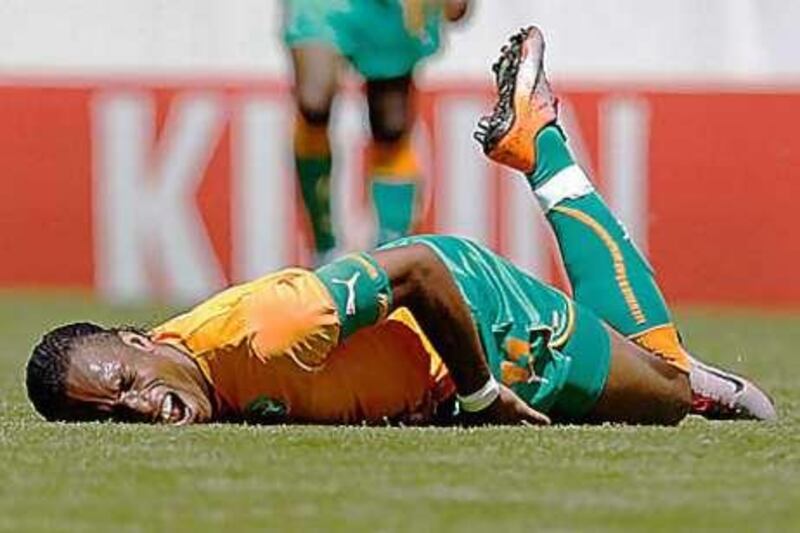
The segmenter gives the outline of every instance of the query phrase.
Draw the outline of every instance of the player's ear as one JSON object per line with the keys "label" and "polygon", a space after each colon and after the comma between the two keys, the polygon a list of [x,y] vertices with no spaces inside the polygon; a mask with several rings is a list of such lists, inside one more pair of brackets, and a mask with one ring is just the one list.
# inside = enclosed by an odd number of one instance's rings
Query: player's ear
{"label": "player's ear", "polygon": [[155,346],[149,337],[140,333],[132,331],[123,330],[116,332],[122,342],[140,350],[149,352],[153,350]]}

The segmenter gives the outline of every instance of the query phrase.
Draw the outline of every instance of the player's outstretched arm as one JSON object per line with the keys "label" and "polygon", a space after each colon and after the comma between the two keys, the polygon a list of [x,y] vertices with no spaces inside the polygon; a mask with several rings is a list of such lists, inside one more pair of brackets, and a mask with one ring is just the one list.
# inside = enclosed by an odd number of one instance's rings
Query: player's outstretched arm
{"label": "player's outstretched arm", "polygon": [[512,391],[497,383],[491,374],[473,317],[448,268],[427,245],[411,244],[377,252],[351,254],[317,269],[314,273],[325,287],[331,298],[331,309],[335,323],[335,343],[339,343],[362,328],[369,327],[386,318],[393,309],[405,307],[410,310],[442,358],[449,371],[457,389],[465,424],[549,424],[549,419],[533,409]]}
{"label": "player's outstretched arm", "polygon": [[392,307],[406,307],[410,309],[437,350],[451,374],[460,397],[471,397],[479,400],[485,395],[487,406],[474,412],[465,413],[465,421],[470,424],[527,424],[542,425],[550,422],[546,416],[534,410],[511,390],[495,382],[491,375],[472,316],[448,269],[430,248],[418,244],[376,252],[373,257],[388,275],[392,292]]}

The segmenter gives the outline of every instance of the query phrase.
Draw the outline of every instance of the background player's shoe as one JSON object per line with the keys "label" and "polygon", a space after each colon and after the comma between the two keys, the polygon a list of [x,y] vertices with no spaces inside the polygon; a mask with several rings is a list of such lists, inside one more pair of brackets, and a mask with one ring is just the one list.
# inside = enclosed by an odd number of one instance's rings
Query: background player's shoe
{"label": "background player's shoe", "polygon": [[773,403],[767,394],[762,391],[753,383],[737,375],[727,372],[692,359],[691,363],[690,380],[692,391],[692,405],[691,414],[696,414],[709,419],[722,420],[732,420],[737,419],[773,421],[777,419],[777,414]]}
{"label": "background player's shoe", "polygon": [[493,160],[526,173],[534,171],[536,161],[534,138],[541,129],[557,119],[557,100],[552,93],[545,74],[543,62],[544,42],[542,34],[538,28],[531,26],[512,36],[508,44],[501,49],[501,56],[493,66],[498,97],[492,114],[482,117],[474,136],[481,143],[484,153]]}

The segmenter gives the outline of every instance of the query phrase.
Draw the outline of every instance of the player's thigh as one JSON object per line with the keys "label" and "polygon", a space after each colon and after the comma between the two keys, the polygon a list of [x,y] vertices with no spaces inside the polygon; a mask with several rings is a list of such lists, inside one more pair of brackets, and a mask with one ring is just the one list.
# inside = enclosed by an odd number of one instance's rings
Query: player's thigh
{"label": "player's thigh", "polygon": [[681,421],[688,412],[691,404],[691,392],[687,375],[653,354],[647,352],[609,328],[612,355],[609,374],[603,391],[588,417],[590,421],[601,422],[619,422],[649,424],[675,424]]}
{"label": "player's thigh", "polygon": [[338,87],[339,75],[343,60],[338,50],[329,44],[309,42],[294,46],[290,51],[294,73],[294,92],[299,112],[310,122],[314,124],[326,124],[330,114],[331,106]]}
{"label": "player's thigh", "polygon": [[370,125],[373,136],[378,142],[392,142],[399,139],[409,132],[412,125],[414,116],[412,99],[413,83],[412,73],[387,79],[367,80],[367,95]]}

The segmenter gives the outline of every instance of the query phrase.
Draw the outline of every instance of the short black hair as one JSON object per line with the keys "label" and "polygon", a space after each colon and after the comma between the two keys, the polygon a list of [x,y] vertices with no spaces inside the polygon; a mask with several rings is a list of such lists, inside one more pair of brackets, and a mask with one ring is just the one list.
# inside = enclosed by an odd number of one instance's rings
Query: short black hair
{"label": "short black hair", "polygon": [[71,362],[72,352],[76,345],[92,336],[111,333],[114,331],[89,322],[77,322],[56,328],[46,333],[34,348],[26,368],[26,384],[28,397],[37,411],[48,420],[64,420],[65,412],[63,408],[66,398],[66,377]]}

